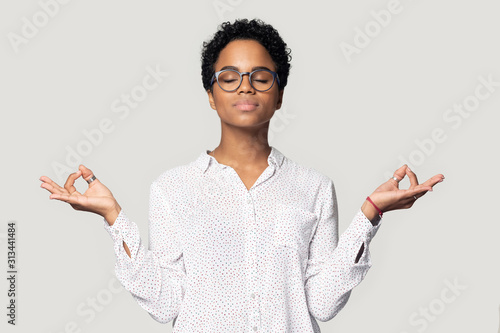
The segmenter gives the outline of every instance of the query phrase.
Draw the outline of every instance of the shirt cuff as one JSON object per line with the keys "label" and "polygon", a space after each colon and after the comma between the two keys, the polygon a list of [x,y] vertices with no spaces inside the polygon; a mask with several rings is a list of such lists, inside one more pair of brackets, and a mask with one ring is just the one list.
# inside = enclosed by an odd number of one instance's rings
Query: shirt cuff
{"label": "shirt cuff", "polygon": [[371,222],[363,213],[361,208],[356,215],[353,222],[349,227],[349,231],[358,235],[357,239],[354,245],[354,249],[356,249],[356,253],[352,253],[357,256],[357,254],[363,243],[364,245],[364,249],[359,260],[356,264],[356,266],[364,266],[371,267],[371,260],[369,250],[369,245],[372,239],[375,235],[380,227],[381,223],[381,220],[379,220],[378,224],[374,226]]}
{"label": "shirt cuff", "polygon": [[[117,267],[121,266],[125,268],[129,267],[136,259],[136,254],[140,245],[140,237],[135,223],[129,220],[122,208],[113,225],[111,227],[105,219],[103,219],[104,228],[113,240],[115,253],[117,258]],[[126,252],[123,245],[124,241],[126,244],[131,254],[130,258]]]}
{"label": "shirt cuff", "polygon": [[125,214],[123,209],[122,208],[114,223],[110,226],[106,219],[104,218],[103,217],[103,222],[105,230],[106,230],[113,240],[113,242],[117,242],[118,241],[123,240],[123,234],[125,230],[129,229],[128,220],[128,219]]}
{"label": "shirt cuff", "polygon": [[379,216],[376,217],[377,221],[376,220],[377,224],[374,226],[370,220],[365,216],[361,209],[360,209],[357,214],[355,218],[356,222],[354,223],[358,223],[360,224],[360,228],[366,233],[367,237],[367,243],[370,243],[371,239],[375,236],[382,223],[383,218]]}

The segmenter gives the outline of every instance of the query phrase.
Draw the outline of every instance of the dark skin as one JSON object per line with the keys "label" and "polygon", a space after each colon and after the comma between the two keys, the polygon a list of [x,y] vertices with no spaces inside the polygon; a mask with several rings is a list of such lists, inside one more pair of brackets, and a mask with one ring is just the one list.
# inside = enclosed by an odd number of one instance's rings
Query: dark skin
{"label": "dark skin", "polygon": [[[268,92],[257,92],[250,84],[248,75],[244,75],[241,85],[236,92],[227,92],[222,90],[217,83],[213,83],[212,90],[207,92],[211,108],[216,110],[221,122],[221,137],[220,144],[211,154],[220,163],[230,166],[237,172],[245,186],[250,189],[259,176],[268,167],[267,160],[271,150],[267,138],[270,121],[276,110],[281,108],[284,90],[280,90],[276,82]],[[251,40],[238,40],[230,43],[222,50],[215,65],[215,71],[230,67],[241,72],[250,72],[256,67],[264,67],[276,72],[276,68],[269,53],[258,42]],[[246,101],[251,104],[241,106],[235,105],[239,101]]]}
{"label": "dark skin", "polygon": [[[270,121],[276,111],[281,108],[284,90],[275,83],[271,89],[265,92],[256,91],[250,84],[248,75],[244,75],[240,86],[235,92],[225,92],[214,82],[211,91],[207,91],[210,106],[217,112],[221,122],[221,143],[210,153],[219,163],[232,167],[237,173],[247,189],[251,188],[257,179],[268,166],[267,159],[271,150],[267,139]],[[50,199],[55,199],[69,203],[76,210],[89,211],[103,216],[109,224],[113,224],[122,209],[108,188],[97,179],[90,183],[86,191],[82,195],[74,186],[75,180],[81,176],[86,180],[92,178],[93,172],[81,164],[78,171],[69,175],[64,186],[60,186],[46,176],[41,177],[41,187],[51,192]],[[444,180],[443,174],[435,175],[420,185],[416,176],[405,164],[394,172],[394,177],[401,181],[407,175],[411,186],[407,189],[399,189],[399,182],[391,178],[382,184],[370,194],[370,198],[381,211],[385,212],[393,210],[410,208],[416,200],[432,190],[433,186]],[[255,40],[236,40],[229,43],[221,52],[215,66],[215,72],[227,66],[234,68],[241,72],[250,72],[256,67],[265,67],[276,72],[275,64],[266,49]],[[378,210],[369,202],[365,200],[361,207],[362,212],[375,226],[378,222]],[[127,245],[123,243],[125,251],[131,256]],[[363,251],[363,246],[358,257]]]}
{"label": "dark skin", "polygon": [[[246,74],[240,86],[236,92],[224,92],[215,82],[211,91],[207,91],[211,108],[216,110],[221,120],[221,140],[219,146],[211,153],[219,163],[231,166],[239,175],[246,187],[250,188],[267,166],[267,158],[271,150],[267,138],[270,121],[276,110],[280,109],[283,99],[283,92],[276,83],[269,91],[263,92],[256,91],[251,86]],[[422,196],[445,177],[439,173],[422,184],[418,183],[417,176],[405,165],[395,171],[394,176],[401,180],[407,175],[411,184],[408,190],[399,189],[398,182],[392,179],[379,186],[370,196],[371,200],[383,211],[408,208],[415,202],[414,194],[417,198]],[[259,42],[252,40],[237,40],[228,44],[221,52],[214,71],[218,71],[230,65],[241,72],[251,72],[254,67],[263,66],[276,72],[276,68],[267,50]],[[372,204],[365,200],[361,208],[366,217],[374,223],[379,213]],[[257,102],[257,106],[251,111],[241,110],[234,105],[236,101],[246,99]]]}

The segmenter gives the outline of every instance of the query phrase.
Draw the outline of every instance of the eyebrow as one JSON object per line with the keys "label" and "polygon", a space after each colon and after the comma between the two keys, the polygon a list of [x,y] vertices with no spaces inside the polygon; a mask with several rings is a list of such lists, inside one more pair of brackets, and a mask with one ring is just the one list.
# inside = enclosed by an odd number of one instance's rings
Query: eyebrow
{"label": "eyebrow", "polygon": [[[252,67],[251,71],[254,71],[259,69],[263,69],[271,71],[273,71],[267,67],[263,66],[255,66],[257,67]],[[239,68],[234,66],[225,66],[220,69],[220,70],[231,69],[238,71],[239,71]]]}

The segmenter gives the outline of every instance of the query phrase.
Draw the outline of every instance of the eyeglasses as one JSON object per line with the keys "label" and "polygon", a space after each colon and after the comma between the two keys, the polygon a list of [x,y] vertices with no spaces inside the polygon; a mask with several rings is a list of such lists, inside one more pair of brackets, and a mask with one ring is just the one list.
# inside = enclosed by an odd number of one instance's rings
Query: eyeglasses
{"label": "eyeglasses", "polygon": [[243,72],[241,73],[235,70],[231,69],[228,69],[216,72],[212,78],[211,85],[213,85],[215,79],[221,89],[227,92],[232,92],[238,89],[241,84],[243,79],[243,75],[248,74],[249,76],[250,85],[257,91],[262,92],[269,90],[273,86],[275,79],[280,86],[279,78],[277,73],[269,70],[263,69],[258,69],[252,72]]}

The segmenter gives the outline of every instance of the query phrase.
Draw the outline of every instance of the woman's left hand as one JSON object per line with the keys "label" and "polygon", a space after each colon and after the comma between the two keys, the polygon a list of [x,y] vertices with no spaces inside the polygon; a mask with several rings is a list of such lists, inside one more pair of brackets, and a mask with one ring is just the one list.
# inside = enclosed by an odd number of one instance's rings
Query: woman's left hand
{"label": "woman's left hand", "polygon": [[[444,180],[444,175],[438,174],[432,177],[422,184],[419,184],[416,174],[406,165],[404,165],[394,172],[394,178],[390,178],[389,180],[378,187],[369,197],[378,208],[383,212],[400,209],[405,209],[409,208],[414,204],[416,200],[425,195],[428,191],[432,191],[434,185]],[[361,208],[366,217],[370,220],[373,220],[379,213],[371,203],[365,200]],[[409,177],[410,183],[410,187],[407,189],[399,189],[399,183],[406,175]]]}

